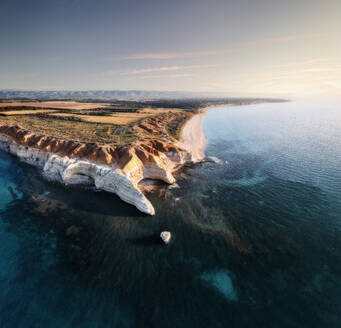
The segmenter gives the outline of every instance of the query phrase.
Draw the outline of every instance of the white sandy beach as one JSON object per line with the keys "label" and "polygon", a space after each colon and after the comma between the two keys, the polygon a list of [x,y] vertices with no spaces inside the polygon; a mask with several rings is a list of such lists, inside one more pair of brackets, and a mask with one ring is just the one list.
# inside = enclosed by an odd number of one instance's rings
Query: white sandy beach
{"label": "white sandy beach", "polygon": [[192,153],[194,161],[198,161],[202,160],[205,156],[204,154],[204,150],[206,146],[206,138],[202,130],[202,121],[205,114],[207,110],[201,110],[198,114],[194,115],[185,125],[182,131],[181,135],[181,139],[178,145],[189,152]]}

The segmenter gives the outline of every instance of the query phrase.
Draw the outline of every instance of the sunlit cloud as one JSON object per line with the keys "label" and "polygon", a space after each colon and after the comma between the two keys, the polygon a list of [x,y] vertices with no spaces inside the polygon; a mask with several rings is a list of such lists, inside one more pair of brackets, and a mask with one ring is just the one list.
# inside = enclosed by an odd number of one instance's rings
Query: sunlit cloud
{"label": "sunlit cloud", "polygon": [[158,53],[152,53],[138,54],[130,56],[124,57],[124,59],[173,59],[180,58],[193,57],[197,57],[215,55],[226,52],[224,51],[226,50],[203,50],[203,51],[181,52]]}
{"label": "sunlit cloud", "polygon": [[327,85],[335,89],[341,89],[341,84],[338,78],[339,74],[337,65],[332,67],[322,67],[301,69],[284,71],[275,71],[250,75],[246,74],[236,75],[232,78],[227,77],[220,81],[210,81],[205,83],[201,86],[203,90],[211,90],[223,92],[230,92],[237,93],[246,90],[253,92],[265,94],[295,94],[304,93],[308,94],[327,87]]}
{"label": "sunlit cloud", "polygon": [[301,66],[305,66],[312,65],[318,63],[322,63],[335,61],[338,59],[336,58],[313,58],[315,59],[310,59],[305,61],[293,62],[288,63],[279,65],[275,65],[271,67],[276,68],[281,68],[290,67]]}
{"label": "sunlit cloud", "polygon": [[239,74],[234,76],[233,81],[235,83],[239,83],[245,85],[250,82],[252,83],[258,81],[268,81],[266,82],[285,80],[297,80],[301,79],[306,80],[320,80],[327,81],[335,78],[338,76],[340,67],[338,66],[334,66],[330,67],[305,68],[293,70],[274,70],[272,71],[255,73],[251,75],[247,73],[245,74]]}
{"label": "sunlit cloud", "polygon": [[158,72],[178,71],[189,70],[202,69],[216,67],[219,65],[213,64],[204,64],[202,65],[197,65],[177,66],[171,66],[153,67],[149,68],[135,69],[123,72],[112,71],[108,71],[103,74],[108,75],[119,75],[123,76],[130,75],[138,75],[142,74]]}
{"label": "sunlit cloud", "polygon": [[139,76],[138,78],[143,80],[146,79],[154,79],[171,78],[183,78],[192,77],[195,75],[191,74],[187,74],[185,73],[183,74],[176,74],[158,75],[147,75]]}
{"label": "sunlit cloud", "polygon": [[180,58],[199,57],[224,54],[231,52],[239,51],[252,46],[262,45],[267,44],[286,43],[292,41],[308,39],[312,39],[319,38],[325,36],[325,34],[305,34],[303,35],[296,35],[280,37],[260,39],[256,40],[252,40],[244,42],[235,43],[228,48],[221,49],[201,50],[197,51],[181,52],[162,52],[134,54],[134,55],[117,58],[120,59],[124,59],[128,60],[133,59],[173,59]]}
{"label": "sunlit cloud", "polygon": [[283,79],[287,78],[300,76],[302,74],[320,73],[333,72],[337,69],[334,68],[328,67],[324,67],[320,68],[314,68],[302,69],[287,71],[282,71],[274,73],[272,74],[275,75],[271,77],[272,80],[276,80]]}
{"label": "sunlit cloud", "polygon": [[284,43],[292,41],[300,40],[305,39],[312,39],[319,38],[327,35],[322,33],[318,33],[316,34],[312,34],[294,35],[281,37],[267,38],[255,40],[239,43],[239,45],[256,45],[265,44]]}

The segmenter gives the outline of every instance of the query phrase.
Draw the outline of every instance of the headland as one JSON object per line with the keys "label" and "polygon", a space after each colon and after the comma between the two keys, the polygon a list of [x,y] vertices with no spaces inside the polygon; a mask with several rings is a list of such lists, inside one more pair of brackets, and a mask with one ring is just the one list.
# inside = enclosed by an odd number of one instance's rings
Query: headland
{"label": "headland", "polygon": [[187,100],[128,101],[96,102],[66,101],[0,101],[0,149],[12,154],[21,160],[37,167],[46,179],[69,185],[85,185],[116,194],[124,201],[133,205],[142,212],[151,215],[155,214],[154,208],[139,185],[144,180],[159,180],[170,185],[175,182],[174,172],[179,171],[184,165],[196,163],[204,160],[204,151],[206,140],[201,128],[204,112],[211,106],[251,103],[263,101],[254,99],[246,100]]}

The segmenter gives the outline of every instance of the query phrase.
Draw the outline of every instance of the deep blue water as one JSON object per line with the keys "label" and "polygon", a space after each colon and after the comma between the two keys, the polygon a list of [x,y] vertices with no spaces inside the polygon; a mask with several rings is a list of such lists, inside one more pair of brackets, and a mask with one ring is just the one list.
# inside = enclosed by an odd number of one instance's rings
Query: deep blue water
{"label": "deep blue water", "polygon": [[[142,216],[135,209],[109,194],[76,188],[67,189],[44,181],[35,169],[23,164],[6,154],[0,152],[0,327],[280,327],[341,327],[341,110],[336,105],[293,103],[222,107],[210,110],[204,119],[203,128],[208,140],[207,155],[219,158],[220,164],[208,163],[186,169],[178,182],[180,188],[164,189],[150,197],[157,211],[156,217]],[[158,236],[163,229],[173,232],[173,240],[167,247],[160,244]]]}

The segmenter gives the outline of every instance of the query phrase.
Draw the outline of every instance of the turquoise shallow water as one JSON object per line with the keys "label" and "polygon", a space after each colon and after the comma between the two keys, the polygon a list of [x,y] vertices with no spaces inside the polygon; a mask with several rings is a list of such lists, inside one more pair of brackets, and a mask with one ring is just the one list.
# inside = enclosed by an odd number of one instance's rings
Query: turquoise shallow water
{"label": "turquoise shallow water", "polygon": [[[336,105],[293,103],[214,108],[204,118],[203,128],[208,140],[207,155],[220,158],[220,164],[209,163],[186,169],[178,183],[180,188],[164,189],[150,197],[158,212],[155,217],[142,216],[135,209],[109,194],[76,188],[69,189],[43,181],[37,171],[0,152],[0,327],[160,327],[311,327],[341,327],[341,112]],[[171,230],[174,238],[167,248],[159,242],[158,234],[163,230]]]}

